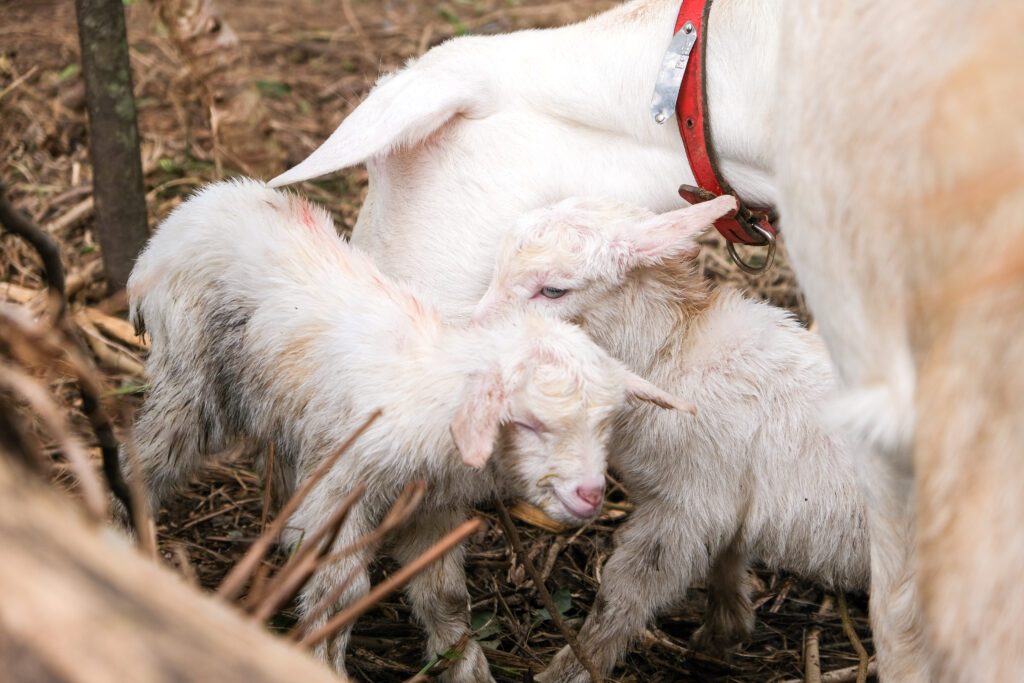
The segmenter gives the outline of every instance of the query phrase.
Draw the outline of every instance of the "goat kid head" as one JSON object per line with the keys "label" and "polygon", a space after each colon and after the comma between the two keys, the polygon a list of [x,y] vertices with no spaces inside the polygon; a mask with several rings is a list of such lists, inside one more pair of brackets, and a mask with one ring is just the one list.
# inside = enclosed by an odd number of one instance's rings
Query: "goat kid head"
{"label": "goat kid head", "polygon": [[495,272],[488,290],[475,309],[473,320],[477,322],[492,320],[520,307],[547,316],[568,320],[584,317],[625,281],[629,274],[641,268],[654,266],[671,257],[695,257],[699,249],[696,239],[719,218],[737,209],[735,197],[725,195],[703,203],[660,214],[613,200],[590,198],[570,198],[553,205],[525,214],[501,244]]}
{"label": "goat kid head", "polygon": [[607,451],[614,420],[628,398],[647,401],[663,408],[694,412],[693,407],[634,374],[604,352],[579,329],[571,325],[533,315],[524,315],[501,323],[492,330],[506,360],[470,377],[449,430],[465,464],[476,467],[484,465],[497,446],[502,484],[544,510],[553,519],[576,524],[597,514],[603,500]]}

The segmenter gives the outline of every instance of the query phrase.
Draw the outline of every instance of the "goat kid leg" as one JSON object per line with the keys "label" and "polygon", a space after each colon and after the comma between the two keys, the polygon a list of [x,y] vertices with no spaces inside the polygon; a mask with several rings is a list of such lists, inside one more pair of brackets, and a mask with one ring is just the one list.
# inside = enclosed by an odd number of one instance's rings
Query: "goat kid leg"
{"label": "goat kid leg", "polygon": [[[345,556],[316,572],[305,585],[299,597],[300,613],[307,615],[318,609],[337,587],[347,580],[348,584],[331,608],[326,610],[309,622],[306,633],[312,633],[325,626],[331,617],[368,592],[370,588],[369,572],[361,565],[368,552],[372,557],[372,548],[364,549]],[[345,657],[351,629],[351,624],[331,637],[322,641],[313,648],[314,656],[329,664],[339,673],[345,673]],[[325,496],[317,496],[315,490],[288,522],[291,529],[303,529],[306,536],[314,533],[320,522],[330,514],[327,508],[313,509],[324,500]],[[331,552],[345,548],[373,529],[362,508],[367,501],[361,501],[351,512],[342,527]],[[340,494],[332,500],[342,500]]]}
{"label": "goat kid leg", "polygon": [[[162,503],[200,468],[208,456],[223,449],[226,444],[226,439],[216,419],[202,415],[196,407],[197,401],[185,403],[167,394],[177,392],[173,387],[163,391],[157,388],[147,400],[136,421],[134,429],[134,462],[142,481],[148,505],[152,514],[157,514]],[[121,467],[126,479],[133,476],[131,460],[122,446],[120,453]],[[206,423],[207,429],[195,433],[196,425]]]}
{"label": "goat kid leg", "polygon": [[[613,668],[618,657],[661,609],[682,596],[693,581],[703,579],[708,573],[708,550],[702,540],[706,535],[675,505],[644,502],[617,534],[617,547],[602,571],[601,585],[592,608],[578,637],[579,645],[598,669],[606,673]],[[547,683],[585,683],[590,677],[567,645],[556,656],[537,680]]]}
{"label": "goat kid leg", "polygon": [[690,644],[692,648],[720,656],[729,648],[747,639],[752,631],[755,619],[750,596],[750,584],[748,572],[749,560],[740,547],[740,539],[734,538],[732,542],[715,560],[708,579],[708,600],[704,624],[691,636]]}
{"label": "goat kid leg", "polygon": [[[427,632],[427,657],[446,652],[455,646],[464,637],[468,637],[460,657],[451,661],[440,680],[452,683],[494,682],[479,644],[469,636],[469,597],[464,568],[464,547],[460,545],[430,565],[410,581],[406,591],[414,613]],[[464,520],[466,516],[463,510],[433,510],[414,514],[416,519],[404,525],[398,533],[392,555],[403,564],[407,564],[424,552]]]}

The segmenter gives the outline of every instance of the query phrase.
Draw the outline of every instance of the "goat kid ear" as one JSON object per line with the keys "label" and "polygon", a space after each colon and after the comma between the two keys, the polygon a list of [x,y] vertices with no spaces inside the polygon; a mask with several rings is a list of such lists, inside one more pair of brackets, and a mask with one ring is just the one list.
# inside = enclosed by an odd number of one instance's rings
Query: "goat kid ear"
{"label": "goat kid ear", "polygon": [[652,403],[664,409],[672,409],[691,414],[696,414],[696,408],[691,404],[661,389],[647,380],[631,372],[626,372],[626,391],[627,397],[634,399]]}
{"label": "goat kid ear", "polygon": [[694,258],[700,250],[696,238],[721,217],[735,213],[737,209],[736,198],[730,195],[724,195],[711,200],[654,216],[638,224],[633,238],[635,253],[643,264],[653,264],[669,257],[678,255]]}
{"label": "goat kid ear", "polygon": [[464,463],[471,467],[479,468],[485,464],[493,451],[505,405],[505,393],[499,372],[495,371],[482,373],[469,379],[465,389],[463,399],[450,425],[450,432]]}

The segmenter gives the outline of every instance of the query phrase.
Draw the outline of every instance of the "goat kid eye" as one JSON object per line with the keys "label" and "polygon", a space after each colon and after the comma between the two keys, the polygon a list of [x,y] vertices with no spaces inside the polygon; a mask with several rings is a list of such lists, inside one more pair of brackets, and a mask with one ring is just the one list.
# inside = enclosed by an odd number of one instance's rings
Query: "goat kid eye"
{"label": "goat kid eye", "polygon": [[556,299],[565,295],[570,290],[547,286],[549,287],[544,287],[540,290],[540,294],[549,299]]}
{"label": "goat kid eye", "polygon": [[523,431],[529,432],[539,436],[543,433],[544,429],[539,425],[531,424],[525,422],[517,421],[514,423],[515,427],[520,429]]}

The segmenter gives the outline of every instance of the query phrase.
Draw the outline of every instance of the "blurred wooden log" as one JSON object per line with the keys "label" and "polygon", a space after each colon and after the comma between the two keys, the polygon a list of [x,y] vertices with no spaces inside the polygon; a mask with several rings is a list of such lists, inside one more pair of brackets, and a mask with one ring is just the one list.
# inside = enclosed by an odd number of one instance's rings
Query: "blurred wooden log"
{"label": "blurred wooden log", "polygon": [[254,626],[224,605],[195,591],[172,573],[142,558],[119,534],[87,525],[72,504],[17,464],[12,454],[0,451],[0,660],[5,681],[32,683],[39,681],[111,682],[130,681],[207,681],[250,683],[277,681],[327,682],[340,680],[306,655]]}

